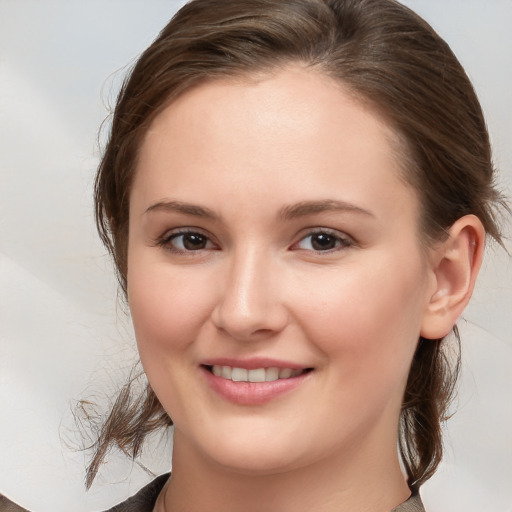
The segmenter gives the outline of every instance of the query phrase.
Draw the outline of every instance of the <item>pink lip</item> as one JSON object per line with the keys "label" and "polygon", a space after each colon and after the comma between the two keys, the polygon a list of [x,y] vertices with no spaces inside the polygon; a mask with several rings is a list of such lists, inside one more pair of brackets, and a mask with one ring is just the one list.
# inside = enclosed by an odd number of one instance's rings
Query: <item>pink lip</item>
{"label": "pink lip", "polygon": [[[295,377],[291,377],[286,379],[280,379],[270,382],[262,382],[258,383],[246,382],[236,382],[216,376],[212,373],[205,366],[201,366],[200,368],[208,384],[213,391],[224,399],[232,403],[239,405],[262,405],[297,388],[309,377],[311,372],[307,372]],[[260,364],[252,367],[243,366],[239,366],[240,362],[237,365],[225,364],[227,366],[232,366],[250,369],[266,367],[281,367],[298,369],[296,365],[292,366],[261,365],[261,360]]]}

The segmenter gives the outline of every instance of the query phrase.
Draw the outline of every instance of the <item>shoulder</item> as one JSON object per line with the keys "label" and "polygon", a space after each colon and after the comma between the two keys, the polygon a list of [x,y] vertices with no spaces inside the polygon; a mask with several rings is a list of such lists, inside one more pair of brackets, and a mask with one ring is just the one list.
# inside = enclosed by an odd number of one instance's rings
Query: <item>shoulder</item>
{"label": "shoulder", "polygon": [[124,502],[113,507],[106,512],[152,512],[154,506],[157,498],[160,492],[171,474],[167,473],[158,477],[143,488],[133,496]]}
{"label": "shoulder", "polygon": [[[170,473],[159,476],[123,503],[117,505],[105,512],[152,512],[154,505],[159,494],[171,474]],[[14,503],[4,496],[0,494],[0,512],[30,512]]]}
{"label": "shoulder", "polygon": [[415,490],[408,500],[397,507],[390,512],[425,512],[425,510],[418,492]]}
{"label": "shoulder", "polygon": [[27,510],[12,502],[9,499],[2,495],[0,495],[0,511],[3,512],[28,512]]}

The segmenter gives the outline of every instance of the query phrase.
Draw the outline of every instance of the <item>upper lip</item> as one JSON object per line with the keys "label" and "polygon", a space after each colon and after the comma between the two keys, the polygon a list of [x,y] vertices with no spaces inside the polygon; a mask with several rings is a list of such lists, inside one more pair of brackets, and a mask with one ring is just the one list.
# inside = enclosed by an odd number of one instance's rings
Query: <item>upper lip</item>
{"label": "upper lip", "polygon": [[204,366],[227,366],[235,368],[241,368],[249,370],[251,369],[266,368],[283,368],[296,369],[298,370],[310,367],[298,363],[287,361],[264,357],[256,357],[244,359],[222,357],[220,358],[213,358],[205,359],[200,363]]}

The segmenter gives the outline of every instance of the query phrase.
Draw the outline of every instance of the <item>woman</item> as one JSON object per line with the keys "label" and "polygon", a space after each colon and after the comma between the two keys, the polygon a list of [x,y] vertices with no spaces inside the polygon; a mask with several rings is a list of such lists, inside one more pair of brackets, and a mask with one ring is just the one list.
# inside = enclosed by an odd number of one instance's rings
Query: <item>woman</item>
{"label": "woman", "polygon": [[[158,480],[136,500],[145,504],[119,506],[116,510],[384,510],[422,510],[416,490],[434,472],[441,456],[440,422],[444,415],[454,378],[444,357],[443,342],[469,300],[481,261],[485,233],[500,241],[491,206],[499,198],[493,188],[489,145],[482,114],[467,77],[448,48],[423,21],[395,2],[365,1],[194,2],[183,8],[139,61],[119,97],[111,135],[98,176],[96,193],[99,228],[115,259],[133,317],[142,362],[151,387],[139,412],[119,400],[90,470],[90,481],[111,441],[137,449],[146,432],[175,423],[173,479]],[[402,475],[396,445],[398,440],[407,478]]]}
{"label": "woman", "polygon": [[[398,3],[386,1],[193,2],[182,9],[141,57],[119,96],[109,141],[96,182],[97,215],[102,237],[114,256],[133,317],[141,359],[151,387],[132,431],[102,439],[89,475],[92,479],[109,441],[126,446],[126,437],[174,422],[173,478],[151,486],[150,510],[288,510],[383,510],[420,508],[416,489],[433,474],[441,456],[440,428],[454,380],[442,350],[442,339],[451,331],[470,297],[482,257],[485,233],[500,241],[491,206],[499,197],[493,189],[489,144],[482,114],[467,77],[447,46],[426,23]],[[403,477],[396,449],[397,439],[408,478]],[[110,418],[120,426],[126,421],[118,409]]]}
{"label": "woman", "polygon": [[[493,187],[489,143],[481,110],[466,75],[445,43],[417,16],[394,1],[291,1],[215,2],[199,0],[185,6],[140,58],[119,96],[109,140],[96,183],[97,218],[102,238],[114,256],[132,314],[140,355],[150,386],[139,415],[127,431],[122,409],[112,412],[109,437],[102,439],[88,476],[92,479],[107,444],[133,439],[135,449],[146,432],[174,422],[173,476],[151,485],[146,510],[383,510],[421,510],[417,488],[432,475],[441,457],[440,426],[455,378],[443,352],[443,338],[451,331],[470,297],[482,258],[485,234],[500,242],[491,207],[499,198]],[[403,476],[396,448],[397,440],[407,477]],[[132,510],[128,504],[114,510]]]}

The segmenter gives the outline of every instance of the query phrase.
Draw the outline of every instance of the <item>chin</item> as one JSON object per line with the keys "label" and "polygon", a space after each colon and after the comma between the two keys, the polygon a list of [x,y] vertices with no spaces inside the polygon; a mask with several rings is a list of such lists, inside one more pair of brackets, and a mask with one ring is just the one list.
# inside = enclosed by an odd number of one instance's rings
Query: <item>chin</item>
{"label": "chin", "polygon": [[300,462],[289,455],[285,457],[280,454],[272,453],[268,450],[256,449],[252,449],[242,453],[239,451],[233,450],[212,454],[219,465],[232,472],[244,475],[255,476],[261,476],[283,473],[297,468],[301,466]]}
{"label": "chin", "polygon": [[300,466],[303,459],[299,435],[286,435],[282,432],[269,431],[265,432],[262,425],[257,426],[252,425],[250,430],[240,428],[228,429],[216,424],[216,429],[211,435],[205,434],[198,438],[199,442],[197,447],[204,457],[225,468],[237,473],[251,475],[260,475],[281,473]]}

